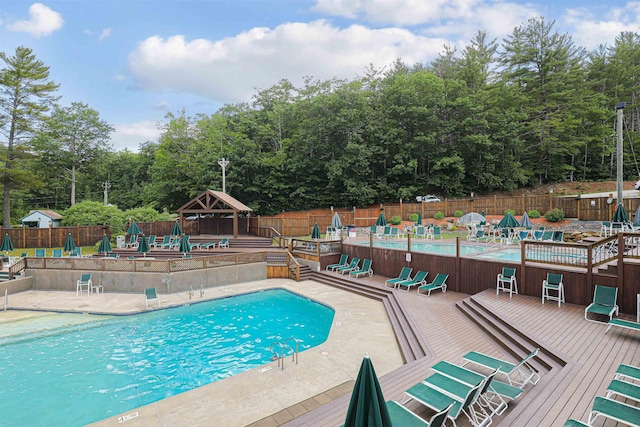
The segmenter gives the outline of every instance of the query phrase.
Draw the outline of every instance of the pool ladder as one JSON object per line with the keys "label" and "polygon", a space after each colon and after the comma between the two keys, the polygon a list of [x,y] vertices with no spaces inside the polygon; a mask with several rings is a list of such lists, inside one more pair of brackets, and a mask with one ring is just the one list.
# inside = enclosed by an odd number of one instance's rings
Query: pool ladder
{"label": "pool ladder", "polygon": [[[277,366],[284,370],[284,360],[286,356],[285,351],[287,350],[291,353],[292,359],[297,365],[298,363],[299,345],[298,347],[299,340],[294,337],[289,337],[281,342],[277,341],[273,342],[270,347],[270,351],[274,354],[274,356],[277,360]],[[293,341],[295,347],[295,351],[290,345],[287,344],[289,341]]]}
{"label": "pool ladder", "polygon": [[[189,295],[189,297],[190,301],[193,297],[195,293],[195,292],[192,286],[190,286]],[[199,290],[200,292],[200,298],[203,298],[204,294],[204,288],[202,284],[201,285]]]}

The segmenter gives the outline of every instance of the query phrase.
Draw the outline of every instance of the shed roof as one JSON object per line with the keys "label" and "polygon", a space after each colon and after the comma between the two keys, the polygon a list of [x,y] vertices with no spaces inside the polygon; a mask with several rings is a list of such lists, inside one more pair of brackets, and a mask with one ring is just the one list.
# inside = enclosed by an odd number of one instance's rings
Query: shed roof
{"label": "shed roof", "polygon": [[27,215],[19,220],[22,221],[35,213],[41,213],[41,214],[50,218],[54,220],[60,220],[64,217],[58,213],[50,210],[30,210],[28,215]]}
{"label": "shed roof", "polygon": [[207,189],[178,209],[178,213],[221,213],[233,211],[242,212],[250,212],[253,210],[228,194],[223,192]]}

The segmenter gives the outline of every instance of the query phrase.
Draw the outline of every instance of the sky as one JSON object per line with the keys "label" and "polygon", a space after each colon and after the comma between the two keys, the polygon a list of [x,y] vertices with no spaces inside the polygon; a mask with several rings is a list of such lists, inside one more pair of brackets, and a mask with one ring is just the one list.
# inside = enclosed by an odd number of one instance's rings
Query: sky
{"label": "sky", "polygon": [[11,57],[18,46],[29,47],[50,69],[50,79],[60,84],[61,106],[81,102],[98,111],[101,117],[115,128],[110,140],[114,149],[136,152],[142,143],[157,140],[167,113],[185,111],[188,116],[214,113],[226,103],[251,102],[252,96],[286,78],[298,86],[306,75],[319,80],[334,78],[354,79],[364,74],[370,64],[381,69],[399,58],[409,64],[430,62],[448,45],[461,50],[479,30],[500,41],[528,19],[542,16],[548,21],[555,21],[557,31],[572,35],[575,44],[591,50],[603,44],[612,45],[621,31],[640,31],[640,1],[606,0],[541,0],[531,1],[453,0],[80,0],[46,1],[0,0],[0,51]]}

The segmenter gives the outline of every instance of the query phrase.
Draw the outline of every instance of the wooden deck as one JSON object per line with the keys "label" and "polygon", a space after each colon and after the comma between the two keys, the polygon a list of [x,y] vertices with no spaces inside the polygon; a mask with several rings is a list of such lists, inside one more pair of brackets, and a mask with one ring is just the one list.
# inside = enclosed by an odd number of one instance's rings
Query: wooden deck
{"label": "wooden deck", "polygon": [[[540,369],[541,379],[536,386],[526,386],[526,392],[518,401],[510,403],[509,408],[501,417],[494,417],[492,425],[511,426],[562,426],[569,417],[586,421],[595,396],[603,395],[618,365],[624,363],[640,366],[640,333],[617,327],[605,335],[606,325],[583,320],[584,306],[564,304],[559,308],[553,302],[542,305],[539,298],[515,295],[511,299],[504,292],[496,296],[494,291],[488,290],[473,296],[472,301],[515,327],[513,347],[532,345],[525,339],[532,339],[547,350],[546,356],[542,354],[536,365]],[[456,305],[468,298],[467,294],[435,291],[429,298],[420,296],[413,292],[395,291],[429,345],[430,354],[380,378],[386,400],[402,401],[404,390],[428,376],[430,367],[441,359],[457,363],[465,353],[474,350],[514,361],[513,352],[460,310]],[[288,426],[336,426],[343,423],[350,397],[349,393],[282,425]],[[385,277],[375,276],[357,281],[379,288],[384,286]],[[409,402],[407,406],[423,417],[427,417],[432,413],[417,402]],[[598,426],[614,426],[616,423],[599,421]],[[459,426],[469,425],[465,416],[461,416]]]}

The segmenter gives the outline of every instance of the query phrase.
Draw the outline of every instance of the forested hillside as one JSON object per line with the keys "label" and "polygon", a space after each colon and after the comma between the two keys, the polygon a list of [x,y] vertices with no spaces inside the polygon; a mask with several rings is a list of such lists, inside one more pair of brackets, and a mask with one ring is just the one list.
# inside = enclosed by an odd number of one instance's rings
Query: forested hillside
{"label": "forested hillside", "polygon": [[[639,153],[640,34],[620,33],[615,44],[590,52],[574,44],[570,35],[557,33],[553,23],[540,18],[526,21],[503,40],[491,40],[481,31],[461,51],[446,45],[438,58],[427,63],[407,64],[397,61],[380,70],[363,66],[361,75],[349,80],[319,81],[309,76],[299,88],[284,79],[272,87],[257,90],[250,103],[227,105],[210,117],[182,110],[167,116],[160,141],[142,143],[139,152],[113,152],[99,146],[84,155],[60,156],[73,150],[58,143],[56,131],[66,123],[59,115],[55,126],[41,126],[21,142],[31,154],[4,166],[4,183],[11,179],[12,217],[34,208],[66,209],[71,198],[70,164],[76,186],[76,199],[103,200],[102,183],[110,178],[109,201],[124,209],[143,205],[172,211],[206,188],[222,189],[219,158],[228,158],[226,190],[261,214],[318,207],[364,206],[375,202],[415,200],[415,196],[431,193],[449,197],[472,193],[481,194],[572,180],[589,181],[615,179],[615,104],[625,100],[625,178],[634,180],[638,175],[634,153]],[[31,181],[17,182],[15,169],[28,172]]]}

